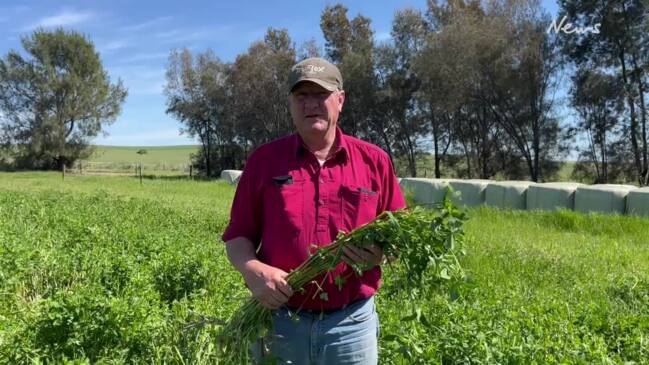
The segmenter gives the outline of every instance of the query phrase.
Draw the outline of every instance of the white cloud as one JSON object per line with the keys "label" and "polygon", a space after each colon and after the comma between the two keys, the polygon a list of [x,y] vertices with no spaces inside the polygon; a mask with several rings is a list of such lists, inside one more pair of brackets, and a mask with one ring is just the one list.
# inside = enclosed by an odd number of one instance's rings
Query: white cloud
{"label": "white cloud", "polygon": [[107,43],[99,45],[97,47],[100,51],[107,52],[113,51],[124,48],[128,45],[128,43],[124,41],[111,41]]}
{"label": "white cloud", "polygon": [[75,25],[87,22],[91,20],[95,17],[95,14],[91,12],[87,12],[71,11],[65,10],[55,15],[41,18],[40,20],[22,29],[25,30],[29,30],[41,27],[45,28],[52,27],[56,27],[60,26],[63,27],[68,26]]}
{"label": "white cloud", "polygon": [[155,34],[155,37],[160,38],[166,39],[169,38],[179,35],[183,33],[183,31],[179,29],[175,29],[173,30],[166,31],[162,32],[159,32]]}
{"label": "white cloud", "polygon": [[155,36],[161,40],[163,44],[176,43],[208,39],[213,41],[216,40],[222,40],[231,39],[234,37],[239,37],[240,33],[231,25],[223,25],[216,27],[207,27],[191,29],[175,29],[163,32],[156,33]]}
{"label": "white cloud", "polygon": [[169,56],[169,52],[151,52],[149,53],[143,53],[135,54],[129,57],[121,58],[117,61],[122,64],[129,63],[136,63],[144,61],[151,61],[156,60],[165,59]]}
{"label": "white cloud", "polygon": [[153,27],[162,24],[167,23],[174,18],[170,16],[165,16],[163,17],[159,17],[151,20],[136,24],[125,26],[120,29],[122,31],[137,31]]}

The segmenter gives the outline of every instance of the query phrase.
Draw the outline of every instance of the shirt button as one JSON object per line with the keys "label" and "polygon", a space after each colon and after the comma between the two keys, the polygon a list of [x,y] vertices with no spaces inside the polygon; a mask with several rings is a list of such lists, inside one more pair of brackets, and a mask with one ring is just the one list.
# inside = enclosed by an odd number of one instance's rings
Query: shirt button
{"label": "shirt button", "polygon": [[322,184],[325,183],[324,179],[320,178],[319,182]]}
{"label": "shirt button", "polygon": [[320,206],[324,205],[324,202],[321,198],[318,202],[318,203]]}

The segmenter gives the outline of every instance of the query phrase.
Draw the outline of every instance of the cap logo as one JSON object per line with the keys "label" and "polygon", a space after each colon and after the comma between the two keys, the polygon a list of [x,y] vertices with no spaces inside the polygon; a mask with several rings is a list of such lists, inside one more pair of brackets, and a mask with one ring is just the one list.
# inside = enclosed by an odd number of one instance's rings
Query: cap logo
{"label": "cap logo", "polygon": [[324,72],[325,67],[324,66],[306,65],[302,67],[302,72],[311,73],[320,73]]}

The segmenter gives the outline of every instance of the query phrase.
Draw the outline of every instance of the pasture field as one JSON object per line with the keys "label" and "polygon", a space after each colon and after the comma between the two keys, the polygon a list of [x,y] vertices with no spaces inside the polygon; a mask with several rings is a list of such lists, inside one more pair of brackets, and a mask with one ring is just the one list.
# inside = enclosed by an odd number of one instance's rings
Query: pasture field
{"label": "pasture field", "polygon": [[[178,175],[188,175],[191,161],[191,154],[198,152],[198,146],[192,145],[168,146],[147,146],[141,147],[119,146],[100,146],[95,146],[92,154],[89,159],[77,162],[71,172],[82,172],[88,174],[134,174],[135,167],[142,164],[144,174],[149,175],[161,176]],[[141,155],[137,153],[141,149],[146,150],[147,153]]]}
{"label": "pasture field", "polygon": [[[190,160],[190,155],[198,151],[198,146],[192,145],[166,146],[145,146],[141,147],[119,146],[100,146],[95,146],[95,151],[90,160],[94,162],[106,162],[127,163],[140,162],[150,164],[160,164],[165,163],[172,165],[188,164]],[[136,152],[142,149],[147,150],[146,154],[140,155]]]}
{"label": "pasture field", "polygon": [[[221,182],[201,182],[170,178],[146,179],[141,186],[136,178],[124,177],[70,176],[62,180],[58,173],[0,173],[0,365],[63,362],[117,364],[123,363],[220,364],[215,336],[219,328],[211,324],[211,318],[226,319],[247,295],[241,279],[229,265],[219,238],[227,222],[234,188]],[[385,267],[385,288],[376,296],[381,324],[380,364],[624,364],[649,364],[649,219],[559,212],[500,211],[482,208],[469,211],[466,252],[463,264],[469,277],[453,297],[445,293],[425,292],[418,303],[408,302],[388,284],[394,272]]]}
{"label": "pasture field", "polygon": [[[198,145],[133,147],[127,146],[104,146],[98,145],[90,158],[81,162],[87,173],[97,172],[101,173],[134,174],[134,166],[143,163],[144,174],[153,176],[188,175],[188,166],[191,159],[190,155],[198,151]],[[417,160],[418,177],[434,177],[434,160],[431,154],[420,154]],[[575,163],[571,161],[564,161],[561,166],[554,180],[559,181],[570,181],[574,180],[571,176]],[[408,176],[407,160],[403,159],[396,159],[395,163],[399,176]],[[442,171],[443,177],[456,178],[456,172],[442,164]],[[136,154],[139,149],[145,149],[147,154],[140,155]],[[501,176],[495,176],[492,180],[506,180]]]}

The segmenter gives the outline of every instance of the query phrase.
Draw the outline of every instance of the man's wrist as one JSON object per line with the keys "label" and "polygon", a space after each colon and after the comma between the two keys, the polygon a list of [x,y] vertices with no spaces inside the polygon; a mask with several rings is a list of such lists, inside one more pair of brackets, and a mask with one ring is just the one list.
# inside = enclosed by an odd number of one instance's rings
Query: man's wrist
{"label": "man's wrist", "polygon": [[240,272],[244,277],[253,275],[257,277],[260,276],[260,273],[266,264],[262,263],[259,259],[253,258],[255,259],[250,259],[244,262],[241,266]]}

